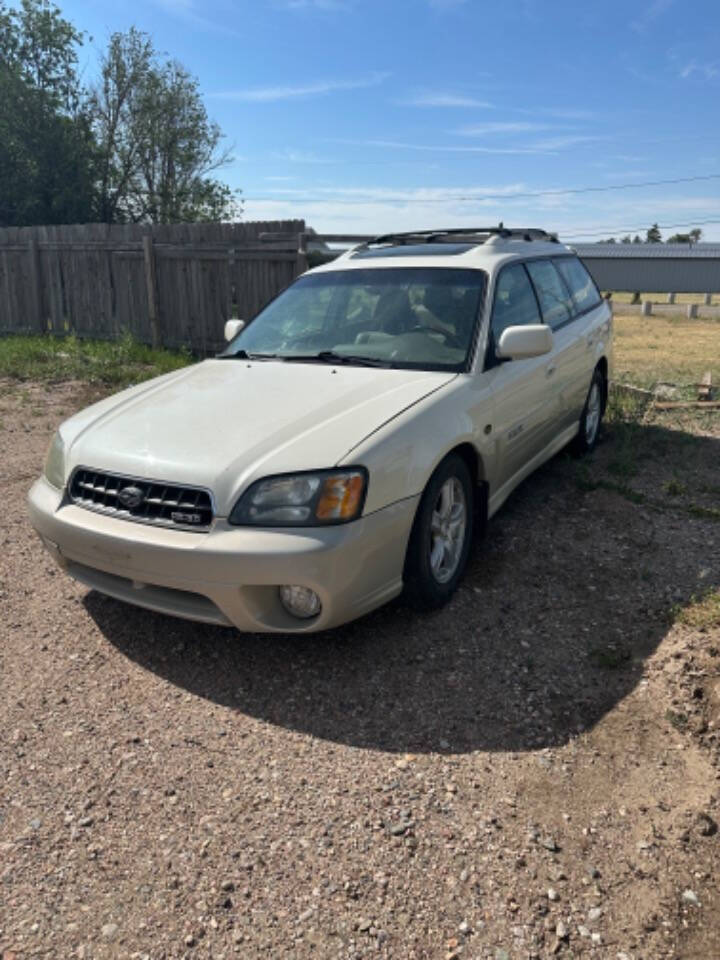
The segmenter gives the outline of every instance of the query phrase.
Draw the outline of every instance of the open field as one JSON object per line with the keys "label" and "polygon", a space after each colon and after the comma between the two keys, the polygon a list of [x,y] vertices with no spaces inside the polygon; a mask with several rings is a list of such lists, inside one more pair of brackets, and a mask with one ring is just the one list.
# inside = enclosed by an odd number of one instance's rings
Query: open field
{"label": "open field", "polygon": [[[579,462],[562,453],[524,483],[490,525],[455,599],[440,613],[419,616],[401,601],[330,635],[301,638],[251,636],[150,614],[87,591],[61,574],[28,529],[24,499],[56,424],[107,386],[0,379],[0,480],[5,508],[0,533],[0,726],[0,955],[5,960],[231,958],[446,960],[624,960],[709,960],[720,955],[720,583],[717,559],[720,548],[720,415],[655,411],[616,397],[597,452]],[[633,325],[618,321],[617,359],[630,378],[672,380],[683,370],[673,350],[658,349],[651,372],[633,360]]]}
{"label": "open field", "polygon": [[631,382],[644,387],[651,387],[660,382],[682,385],[696,385],[705,371],[710,370],[714,384],[720,386],[720,321],[674,317],[627,315],[616,315],[614,319],[615,379],[621,382]]}
{"label": "open field", "polygon": [[[694,303],[704,305],[705,301],[705,295],[694,293],[677,293],[675,301],[676,305],[680,305]],[[668,293],[646,292],[641,292],[641,299],[650,301],[654,303],[663,304],[667,303]],[[621,291],[612,293],[612,299],[615,304],[630,304],[634,296],[633,292]],[[720,293],[716,293],[712,295],[712,305],[718,305],[720,302]]]}

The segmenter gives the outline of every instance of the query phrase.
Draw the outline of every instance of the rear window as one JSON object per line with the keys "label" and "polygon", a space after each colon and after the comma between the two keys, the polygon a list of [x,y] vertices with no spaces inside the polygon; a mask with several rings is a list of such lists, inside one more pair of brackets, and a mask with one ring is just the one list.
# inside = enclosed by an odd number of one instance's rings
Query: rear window
{"label": "rear window", "polygon": [[593,280],[587,270],[577,258],[562,258],[554,262],[570,290],[577,311],[583,312],[592,308],[601,302],[601,298]]}

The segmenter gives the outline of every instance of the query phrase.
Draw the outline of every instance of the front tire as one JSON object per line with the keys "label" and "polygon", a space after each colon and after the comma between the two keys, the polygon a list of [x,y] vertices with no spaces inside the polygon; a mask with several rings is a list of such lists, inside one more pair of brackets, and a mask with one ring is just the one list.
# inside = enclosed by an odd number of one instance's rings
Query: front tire
{"label": "front tire", "polygon": [[579,432],[573,443],[573,450],[578,456],[591,452],[594,448],[597,442],[604,410],[604,394],[605,386],[603,374],[597,366],[594,371],[590,386],[579,424]]}
{"label": "front tire", "polygon": [[438,609],[447,603],[455,592],[466,567],[472,541],[474,516],[473,483],[467,464],[460,455],[451,455],[440,464],[431,477],[422,496],[415,519],[408,547],[405,566],[406,594],[414,605],[422,609]]}

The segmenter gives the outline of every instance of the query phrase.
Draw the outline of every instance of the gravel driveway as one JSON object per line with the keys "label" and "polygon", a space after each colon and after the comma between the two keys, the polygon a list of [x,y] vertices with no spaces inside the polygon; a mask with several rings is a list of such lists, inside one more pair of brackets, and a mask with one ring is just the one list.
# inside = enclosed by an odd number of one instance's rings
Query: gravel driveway
{"label": "gravel driveway", "polygon": [[330,635],[301,638],[250,636],[155,615],[88,592],[57,570],[29,529],[24,498],[56,424],[88,399],[79,385],[20,385],[0,381],[0,610],[0,956],[5,960],[28,958],[447,958],[502,960],[555,957],[709,960],[720,955],[719,813],[720,623],[696,604],[720,579],[720,427],[697,436],[653,422],[628,432],[613,423],[589,465],[560,455],[522,486],[491,524],[458,595],[442,613],[419,616],[399,602]]}

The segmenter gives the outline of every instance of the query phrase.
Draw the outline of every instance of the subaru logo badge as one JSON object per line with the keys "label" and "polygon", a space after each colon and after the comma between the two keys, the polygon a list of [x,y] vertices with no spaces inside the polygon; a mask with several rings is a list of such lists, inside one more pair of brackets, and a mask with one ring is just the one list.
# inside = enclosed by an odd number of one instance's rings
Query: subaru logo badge
{"label": "subaru logo badge", "polygon": [[143,490],[136,486],[127,486],[120,490],[117,495],[118,499],[123,506],[129,510],[131,510],[139,506],[144,501],[144,494]]}

